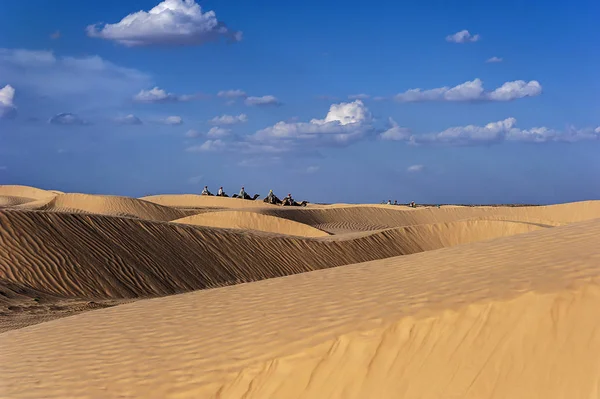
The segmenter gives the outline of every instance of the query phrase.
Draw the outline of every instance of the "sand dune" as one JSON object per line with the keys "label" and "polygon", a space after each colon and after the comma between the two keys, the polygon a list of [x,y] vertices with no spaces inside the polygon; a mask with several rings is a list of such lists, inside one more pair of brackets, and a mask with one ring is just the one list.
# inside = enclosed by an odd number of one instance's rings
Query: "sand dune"
{"label": "sand dune", "polygon": [[0,334],[0,373],[3,377],[5,396],[17,398],[51,397],[228,398],[401,398],[597,398],[600,378],[600,318],[595,316],[600,295],[600,254],[598,247],[600,219],[483,242],[229,287],[143,301],[57,320]]}
{"label": "sand dune", "polygon": [[140,199],[145,201],[152,202],[156,204],[178,208],[198,208],[202,209],[207,208],[227,209],[234,208],[248,208],[277,207],[274,205],[266,204],[260,198],[254,201],[237,199],[237,198],[220,197],[212,196],[205,196],[194,194],[178,194],[176,195],[157,195],[142,197]]}
{"label": "sand dune", "polygon": [[290,220],[262,214],[254,212],[234,211],[219,211],[215,212],[208,212],[172,221],[177,223],[201,226],[240,229],[244,229],[296,236],[309,237],[320,237],[327,236],[330,234],[311,226]]}
{"label": "sand dune", "polygon": [[423,208],[392,207],[384,205],[340,206],[334,206],[318,209],[277,208],[260,211],[265,214],[289,219],[327,231],[335,233],[360,230],[375,230],[412,225],[448,222],[473,218],[503,218],[518,221],[551,221],[556,224],[565,224],[587,220],[600,216],[600,201],[587,201],[583,202],[546,206],[530,207],[457,207]]}
{"label": "sand dune", "polygon": [[19,208],[24,209],[74,213],[90,213],[104,215],[131,217],[149,220],[164,221],[174,220],[188,215],[189,214],[180,210],[129,197],[111,196],[80,194],[70,193],[56,196],[25,204]]}
{"label": "sand dune", "polygon": [[316,238],[291,237],[257,232],[228,230],[96,215],[27,211],[0,211],[0,241],[2,245],[0,255],[0,275],[3,279],[44,293],[70,298],[132,298],[146,296],[161,296],[193,290],[253,281],[371,260],[414,253],[542,229],[540,225],[502,221],[469,221],[392,229],[366,234]]}
{"label": "sand dune", "polygon": [[17,185],[0,185],[0,196],[9,196],[22,197],[34,199],[41,199],[57,195],[52,191],[40,189],[34,187]]}

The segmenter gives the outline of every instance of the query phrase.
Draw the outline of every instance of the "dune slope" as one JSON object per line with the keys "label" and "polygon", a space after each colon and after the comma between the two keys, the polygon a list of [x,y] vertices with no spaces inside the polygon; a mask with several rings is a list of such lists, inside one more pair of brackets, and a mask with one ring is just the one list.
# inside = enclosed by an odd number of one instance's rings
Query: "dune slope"
{"label": "dune slope", "polygon": [[49,397],[100,398],[124,396],[138,398],[262,398],[269,397],[302,398],[450,398],[582,398],[597,397],[600,378],[600,319],[595,312],[600,295],[600,252],[596,244],[600,231],[600,219],[489,241],[253,283],[138,302],[61,319],[0,335],[0,368],[6,396],[17,398]]}
{"label": "dune slope", "polygon": [[458,207],[424,208],[411,209],[402,207],[380,206],[335,206],[317,209],[279,208],[260,210],[263,213],[292,220],[334,233],[361,230],[375,230],[413,225],[448,222],[472,218],[500,218],[518,221],[525,221],[539,222],[550,221],[560,224],[573,223],[600,217],[600,201],[586,201],[582,202],[545,206],[527,207]]}
{"label": "dune slope", "polygon": [[393,229],[356,236],[312,238],[292,237],[255,232],[219,229],[88,214],[74,214],[36,211],[2,211],[0,217],[0,279],[49,294],[63,297],[104,298],[133,298],[143,296],[161,296],[193,290],[254,281],[354,263],[413,253],[542,229],[540,225],[499,221],[469,221]]}
{"label": "dune slope", "polygon": [[0,196],[7,196],[24,197],[33,199],[37,200],[41,199],[55,196],[56,192],[36,188],[34,187],[18,185],[0,185]]}
{"label": "dune slope", "polygon": [[[80,194],[69,193],[58,195],[50,199],[38,201],[35,209],[40,210],[73,213],[89,213],[105,215],[131,217],[149,220],[162,221],[168,221],[184,217],[188,215],[187,213],[176,209],[129,197],[96,195]],[[32,203],[25,204],[25,208],[32,209]]]}
{"label": "dune slope", "polygon": [[254,212],[236,211],[218,211],[214,212],[208,212],[172,221],[178,223],[200,226],[225,228],[244,229],[296,236],[309,237],[322,237],[330,235],[323,231],[308,225],[296,222],[292,220],[266,215]]}

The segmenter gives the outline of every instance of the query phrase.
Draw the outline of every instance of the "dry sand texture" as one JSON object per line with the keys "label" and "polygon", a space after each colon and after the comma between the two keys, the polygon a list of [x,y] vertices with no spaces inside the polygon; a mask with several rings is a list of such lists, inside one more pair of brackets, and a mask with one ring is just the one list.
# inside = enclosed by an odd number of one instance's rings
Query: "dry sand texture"
{"label": "dry sand texture", "polygon": [[0,398],[101,398],[124,397],[147,398],[489,398],[587,398],[600,396],[600,318],[596,317],[600,288],[600,202],[594,201],[539,207],[449,207],[416,209],[375,205],[341,205],[283,208],[252,201],[191,195],[133,198],[62,193],[19,186],[0,186]]}

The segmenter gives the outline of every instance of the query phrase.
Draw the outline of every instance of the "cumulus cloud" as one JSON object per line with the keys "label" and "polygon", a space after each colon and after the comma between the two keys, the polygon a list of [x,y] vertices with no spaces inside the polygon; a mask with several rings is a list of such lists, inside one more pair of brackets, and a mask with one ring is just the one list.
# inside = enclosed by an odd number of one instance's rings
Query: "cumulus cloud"
{"label": "cumulus cloud", "polygon": [[456,43],[462,43],[475,42],[479,40],[480,39],[480,35],[479,34],[471,35],[469,31],[467,30],[463,30],[446,37],[446,41]]}
{"label": "cumulus cloud", "polygon": [[89,123],[78,116],[72,113],[61,113],[49,118],[49,124],[60,125],[81,126],[85,125],[89,125]]}
{"label": "cumulus cloud", "polygon": [[120,22],[112,24],[100,24],[90,25],[86,28],[88,36],[115,41],[126,46],[175,45],[198,45],[224,38],[236,42],[242,40],[242,32],[229,30],[224,23],[218,20],[214,11],[202,12],[200,5],[193,0],[165,0],[147,12],[142,10],[125,16]]}
{"label": "cumulus cloud", "polygon": [[242,113],[238,115],[228,115],[226,114],[221,116],[217,116],[211,119],[209,122],[214,125],[232,125],[237,124],[244,123],[248,121],[247,115]]}
{"label": "cumulus cloud", "polygon": [[110,107],[122,104],[124,98],[129,97],[132,92],[136,92],[150,84],[150,76],[137,70],[117,65],[105,60],[98,56],[72,57],[56,57],[52,51],[38,51],[19,49],[0,49],[0,76],[19,89],[19,93],[26,95],[31,100],[22,106],[32,109],[45,102],[43,109],[56,108],[69,108],[77,105],[77,109],[100,107]]}
{"label": "cumulus cloud", "polygon": [[472,81],[468,81],[453,87],[444,87],[425,90],[420,88],[410,89],[402,93],[397,94],[394,98],[399,102],[414,102],[437,101],[459,102],[462,101],[509,101],[525,97],[532,97],[540,95],[542,91],[542,87],[539,82],[534,80],[527,82],[521,80],[505,83],[500,87],[491,92],[486,92],[483,87],[483,82],[477,78]]}
{"label": "cumulus cloud", "polygon": [[536,127],[529,129],[521,129],[516,127],[517,120],[511,117],[500,121],[489,123],[484,126],[471,125],[452,127],[438,133],[406,136],[396,138],[380,136],[383,140],[390,140],[403,141],[413,144],[475,145],[482,144],[486,145],[507,142],[525,142],[534,143],[557,142],[574,142],[586,140],[600,140],[600,129],[570,129],[564,132],[545,127]]}
{"label": "cumulus cloud", "polygon": [[246,98],[245,100],[245,104],[249,106],[278,106],[283,104],[275,97],[271,95],[266,95],[264,96],[259,97],[251,96]]}
{"label": "cumulus cloud", "polygon": [[0,119],[6,119],[14,117],[16,113],[16,108],[13,101],[14,101],[15,90],[11,85],[7,85],[0,89]]}
{"label": "cumulus cloud", "polygon": [[244,91],[240,90],[226,90],[224,91],[219,91],[217,95],[218,97],[232,99],[242,98],[246,98],[248,96],[247,95]]}
{"label": "cumulus cloud", "polygon": [[424,165],[418,164],[417,165],[413,165],[408,167],[407,170],[407,172],[413,173],[420,172],[424,170]]}
{"label": "cumulus cloud", "polygon": [[503,59],[499,57],[494,56],[486,60],[486,63],[499,63],[503,61]]}
{"label": "cumulus cloud", "polygon": [[207,133],[207,137],[212,138],[220,138],[228,136],[231,132],[231,130],[229,129],[224,128],[220,127],[212,127]]}
{"label": "cumulus cloud", "polygon": [[399,141],[407,139],[411,136],[411,131],[407,128],[401,127],[391,118],[389,118],[389,122],[391,127],[380,134],[380,138],[384,140],[390,140]]}
{"label": "cumulus cloud", "polygon": [[196,138],[200,136],[201,135],[198,131],[194,129],[190,129],[185,133],[185,137],[190,138]]}
{"label": "cumulus cloud", "polygon": [[179,125],[183,124],[183,119],[179,116],[169,116],[159,121],[161,123],[168,125]]}
{"label": "cumulus cloud", "polygon": [[132,114],[127,115],[122,117],[118,117],[114,119],[115,122],[122,125],[139,125],[143,124],[143,123],[140,118]]}
{"label": "cumulus cloud", "polygon": [[541,94],[542,88],[538,81],[534,81],[526,82],[522,80],[517,80],[519,81],[507,82],[500,87],[488,94],[488,99],[495,101],[508,101],[529,96],[532,97]]}
{"label": "cumulus cloud", "polygon": [[360,99],[353,102],[336,104],[331,105],[329,111],[324,119],[312,119],[309,123],[301,122],[295,123],[279,122],[270,127],[258,131],[250,138],[256,141],[296,140],[325,142],[341,144],[348,144],[363,136],[372,129],[371,123],[372,117],[369,111]]}
{"label": "cumulus cloud", "polygon": [[361,100],[365,100],[370,98],[370,95],[362,93],[360,94],[353,94],[348,96],[348,99],[353,100],[359,99]]}
{"label": "cumulus cloud", "polygon": [[149,90],[142,90],[133,97],[134,101],[141,103],[158,103],[177,102],[181,102],[190,101],[199,98],[199,95],[195,94],[189,95],[178,95],[171,93],[169,93],[164,90],[157,87],[155,87]]}

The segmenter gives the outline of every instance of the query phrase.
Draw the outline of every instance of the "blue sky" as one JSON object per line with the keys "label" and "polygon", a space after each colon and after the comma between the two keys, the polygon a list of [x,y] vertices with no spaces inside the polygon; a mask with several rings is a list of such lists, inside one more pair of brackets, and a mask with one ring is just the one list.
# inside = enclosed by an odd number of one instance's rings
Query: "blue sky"
{"label": "blue sky", "polygon": [[331,1],[269,1],[255,2],[171,0],[88,0],[3,0],[0,4],[0,184],[22,184],[66,191],[139,196],[158,193],[192,193],[222,185],[231,194],[244,184],[248,192],[265,194],[269,190],[316,202],[378,202],[389,199],[401,202],[484,203],[515,202],[550,203],[600,198],[600,58],[597,23],[600,5],[593,1],[551,2],[528,1],[446,2],[441,1],[360,3]]}

